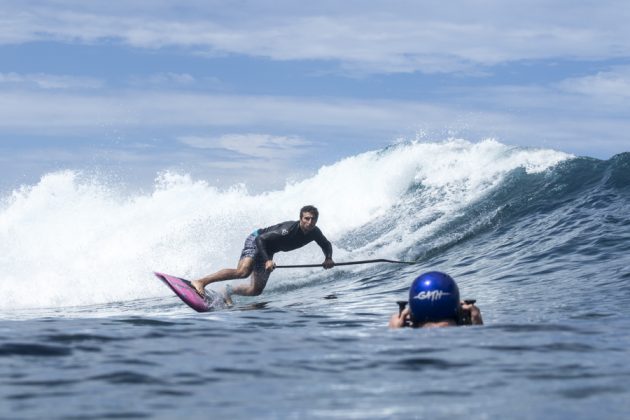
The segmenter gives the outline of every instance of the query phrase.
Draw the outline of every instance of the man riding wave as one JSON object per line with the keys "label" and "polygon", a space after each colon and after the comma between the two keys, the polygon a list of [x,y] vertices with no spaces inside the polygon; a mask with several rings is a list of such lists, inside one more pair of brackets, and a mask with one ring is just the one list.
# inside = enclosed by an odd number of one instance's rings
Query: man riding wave
{"label": "man riding wave", "polygon": [[331,269],[335,264],[332,258],[333,249],[331,244],[316,225],[319,214],[317,208],[311,205],[306,205],[300,211],[300,217],[298,221],[289,221],[268,227],[255,230],[247,237],[236,269],[223,269],[205,277],[192,281],[194,287],[200,295],[205,296],[205,287],[211,283],[235,279],[251,277],[250,284],[240,284],[234,287],[226,286],[225,298],[227,302],[231,304],[231,295],[256,296],[261,294],[265,287],[269,277],[276,265],[273,259],[274,254],[280,251],[286,252],[300,248],[313,241],[317,243],[323,251],[325,259],[322,264],[324,269]]}

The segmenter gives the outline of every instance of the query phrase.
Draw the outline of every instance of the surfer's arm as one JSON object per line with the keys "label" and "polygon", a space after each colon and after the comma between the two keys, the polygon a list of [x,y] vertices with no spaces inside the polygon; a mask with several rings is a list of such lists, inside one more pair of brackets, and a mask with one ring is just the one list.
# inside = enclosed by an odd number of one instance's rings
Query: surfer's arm
{"label": "surfer's arm", "polygon": [[255,240],[256,245],[256,249],[263,259],[266,261],[270,260],[269,253],[268,255],[267,249],[266,242],[273,233],[274,232],[266,232],[268,233],[260,234],[258,235]]}
{"label": "surfer's arm", "polygon": [[264,261],[269,272],[274,269],[272,267],[271,270],[268,269],[267,264],[269,263],[273,264],[272,258],[269,254],[267,244],[271,241],[282,238],[282,234],[276,230],[272,230],[258,235],[255,241],[257,250]]}
{"label": "surfer's arm", "polygon": [[325,259],[322,265],[326,269],[334,267],[334,262],[332,258],[333,249],[331,244],[319,229],[317,229],[315,241],[320,247],[324,253]]}

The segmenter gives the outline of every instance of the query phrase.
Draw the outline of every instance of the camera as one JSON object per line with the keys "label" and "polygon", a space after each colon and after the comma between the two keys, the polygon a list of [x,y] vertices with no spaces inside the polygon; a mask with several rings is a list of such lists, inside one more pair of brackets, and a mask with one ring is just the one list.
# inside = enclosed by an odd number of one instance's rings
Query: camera
{"label": "camera", "polygon": [[397,301],[396,303],[398,304],[399,310],[399,316],[402,313],[408,303],[408,301]]}
{"label": "camera", "polygon": [[[462,309],[460,305],[456,320],[457,325],[472,325],[472,320],[471,311]],[[397,301],[399,309],[399,316],[403,312],[407,305],[409,301]],[[465,304],[470,305],[476,303],[476,299],[468,299],[463,301]],[[404,326],[410,326],[411,324],[408,319]]]}
{"label": "camera", "polygon": [[[472,319],[471,312],[472,311],[463,309],[460,306],[457,322],[458,325],[472,325]],[[477,301],[474,299],[470,299],[468,300],[464,300],[465,305],[466,304],[473,304]]]}
{"label": "camera", "polygon": [[[398,304],[399,310],[399,315],[403,312],[406,307],[408,303],[408,301],[397,301],[396,303]],[[413,325],[412,324],[409,318],[406,318],[404,322],[404,326],[406,327],[410,327]]]}

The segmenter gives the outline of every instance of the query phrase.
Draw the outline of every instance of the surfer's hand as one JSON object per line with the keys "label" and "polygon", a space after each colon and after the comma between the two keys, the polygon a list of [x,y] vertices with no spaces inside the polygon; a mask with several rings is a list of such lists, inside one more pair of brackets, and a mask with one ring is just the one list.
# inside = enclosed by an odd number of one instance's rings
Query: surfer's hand
{"label": "surfer's hand", "polygon": [[326,258],[322,265],[324,269],[328,269],[333,268],[335,264],[332,258]]}
{"label": "surfer's hand", "polygon": [[275,269],[276,265],[274,261],[272,260],[267,260],[265,264],[265,269],[267,272],[271,272]]}

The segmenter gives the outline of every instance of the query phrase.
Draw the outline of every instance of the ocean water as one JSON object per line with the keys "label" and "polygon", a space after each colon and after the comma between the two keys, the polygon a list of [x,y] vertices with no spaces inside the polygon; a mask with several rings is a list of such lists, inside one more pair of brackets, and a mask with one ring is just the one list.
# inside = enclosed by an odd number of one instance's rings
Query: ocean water
{"label": "ocean water", "polygon": [[[426,418],[621,419],[630,417],[630,152],[604,161],[550,150],[514,148],[489,139],[478,143],[454,140],[439,143],[405,143],[351,157],[320,169],[313,177],[286,185],[285,189],[252,194],[243,185],[221,190],[183,174],[161,173],[150,191],[133,191],[108,178],[70,171],[44,174],[39,182],[2,193],[0,203],[0,419],[178,418]],[[321,269],[276,269],[261,297],[237,298],[232,309],[199,314],[185,306],[151,274],[154,270],[190,278],[235,265],[244,239],[252,229],[295,218],[303,204],[316,204],[320,210],[319,226],[334,244],[336,262],[385,257],[415,261],[414,265],[375,264]],[[485,326],[419,330],[386,328],[388,320],[416,276],[427,270],[445,270],[457,280],[463,298],[475,298],[482,311]],[[318,246],[311,244],[301,250],[276,255],[278,264],[318,263],[323,259]]]}

